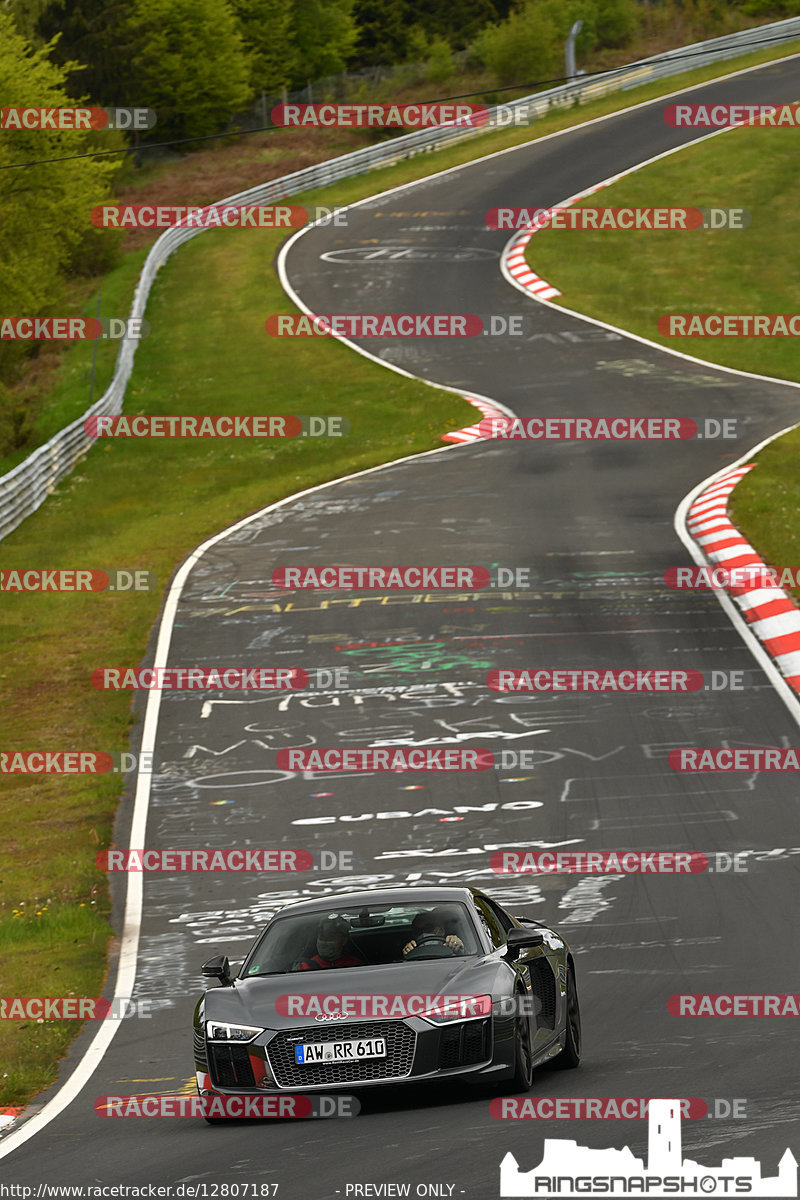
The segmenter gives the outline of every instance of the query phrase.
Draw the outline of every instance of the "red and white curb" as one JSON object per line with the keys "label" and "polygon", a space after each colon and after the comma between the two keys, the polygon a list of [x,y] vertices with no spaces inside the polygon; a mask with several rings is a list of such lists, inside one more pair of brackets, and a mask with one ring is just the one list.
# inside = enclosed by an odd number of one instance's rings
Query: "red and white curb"
{"label": "red and white curb", "polygon": [[8,1128],[17,1118],[22,1111],[21,1107],[6,1107],[0,1109],[0,1131]]}
{"label": "red and white curb", "polygon": [[[756,464],[748,463],[732,470],[717,479],[694,499],[687,512],[686,527],[689,535],[709,561],[730,571],[739,568],[767,568],[765,563],[728,516],[727,505],[730,494],[740,481]],[[755,582],[725,589],[738,606],[750,629],[771,656],[789,685],[800,696],[800,610],[790,596],[778,587],[761,587]]]}
{"label": "red and white curb", "polygon": [[[483,415],[483,419],[501,419],[507,422],[510,418],[509,410],[500,408],[477,396],[465,393],[461,393],[464,399],[480,410]],[[468,427],[442,435],[441,440],[456,443],[466,443],[483,440],[487,440],[486,435],[481,430],[481,422]]]}
{"label": "red and white curb", "polygon": [[524,251],[533,234],[547,225],[532,224],[521,232],[517,237],[504,248],[502,262],[511,276],[523,287],[540,299],[548,299],[563,294],[532,271],[526,260]]}
{"label": "red and white curb", "polygon": [[[535,295],[537,299],[548,300],[563,293],[532,271],[525,258],[525,249],[532,236],[536,233],[549,228],[549,221],[532,221],[524,229],[505,246],[501,255],[501,264],[518,284]],[[546,210],[550,212],[562,210],[608,186],[613,181],[609,179],[591,187]],[[614,182],[623,176],[626,172],[613,177]]]}

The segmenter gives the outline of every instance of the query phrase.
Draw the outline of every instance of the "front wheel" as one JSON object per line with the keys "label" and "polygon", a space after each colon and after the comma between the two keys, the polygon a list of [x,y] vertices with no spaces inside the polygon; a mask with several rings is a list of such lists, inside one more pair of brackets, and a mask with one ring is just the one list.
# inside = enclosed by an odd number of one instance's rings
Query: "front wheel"
{"label": "front wheel", "polygon": [[568,967],[566,994],[566,1001],[567,1007],[565,1027],[566,1038],[564,1048],[552,1061],[552,1065],[559,1069],[569,1069],[577,1067],[581,1060],[581,1023],[577,989],[573,969]]}
{"label": "front wheel", "polygon": [[515,1034],[515,1070],[510,1089],[515,1092],[526,1093],[530,1091],[533,1083],[533,1058],[530,1028],[530,1022],[526,1015],[521,1015],[517,1018]]}

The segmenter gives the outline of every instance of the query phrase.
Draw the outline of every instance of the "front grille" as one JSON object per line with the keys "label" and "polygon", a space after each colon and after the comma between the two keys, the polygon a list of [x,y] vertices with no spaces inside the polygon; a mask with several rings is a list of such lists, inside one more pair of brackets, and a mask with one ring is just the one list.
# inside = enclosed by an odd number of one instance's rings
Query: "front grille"
{"label": "front grille", "polygon": [[[278,1033],[267,1046],[268,1061],[278,1085],[285,1088],[358,1082],[403,1077],[411,1072],[417,1035],[410,1027],[400,1022],[384,1021],[346,1024],[322,1029],[315,1027]],[[386,1038],[386,1057],[347,1062],[298,1064],[295,1060],[295,1048],[296,1044],[372,1039],[378,1037]]]}
{"label": "front grille", "polygon": [[220,1043],[208,1043],[209,1073],[215,1085],[225,1088],[255,1088],[255,1080],[248,1052],[246,1046]]}
{"label": "front grille", "polygon": [[449,1069],[476,1064],[486,1060],[490,1057],[489,1040],[490,1021],[486,1019],[462,1023],[443,1029],[441,1034],[438,1065],[439,1069]]}
{"label": "front grille", "polygon": [[539,1026],[553,1029],[555,1025],[556,1000],[555,991],[555,980],[553,972],[546,959],[542,957],[532,961],[529,965],[533,994],[540,1000],[541,1008],[538,1019]]}
{"label": "front grille", "polygon": [[197,1070],[205,1072],[208,1070],[208,1066],[205,1045],[205,1039],[202,1031],[195,1027],[193,1030],[193,1049],[195,1065]]}

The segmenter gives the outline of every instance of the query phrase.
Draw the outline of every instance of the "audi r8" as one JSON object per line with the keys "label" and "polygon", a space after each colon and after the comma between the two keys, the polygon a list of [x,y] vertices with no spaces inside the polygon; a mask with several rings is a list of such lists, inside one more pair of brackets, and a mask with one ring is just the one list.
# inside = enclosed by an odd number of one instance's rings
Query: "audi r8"
{"label": "audi r8", "polygon": [[338,894],[292,904],[279,911],[259,934],[235,976],[226,957],[220,955],[203,964],[202,974],[220,985],[206,990],[195,1008],[194,1051],[198,1092],[208,1096],[351,1090],[380,1085],[457,1080],[501,1086],[516,1093],[530,1091],[535,1066],[547,1063],[572,1069],[581,1061],[581,1027],[574,959],[563,937],[542,922],[509,914],[494,900],[472,887],[405,887]]}

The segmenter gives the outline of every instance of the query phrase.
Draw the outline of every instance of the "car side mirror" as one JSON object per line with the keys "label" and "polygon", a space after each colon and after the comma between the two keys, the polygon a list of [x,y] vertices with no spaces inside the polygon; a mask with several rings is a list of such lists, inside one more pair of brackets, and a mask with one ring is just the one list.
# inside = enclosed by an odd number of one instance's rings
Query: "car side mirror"
{"label": "car side mirror", "polygon": [[521,950],[543,945],[544,937],[542,933],[524,929],[513,929],[508,932],[505,956],[509,961],[514,961],[519,957]]}
{"label": "car side mirror", "polygon": [[201,970],[204,977],[218,979],[223,986],[232,986],[232,978],[229,960],[227,956],[218,955],[206,961],[202,966]]}

